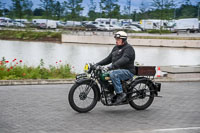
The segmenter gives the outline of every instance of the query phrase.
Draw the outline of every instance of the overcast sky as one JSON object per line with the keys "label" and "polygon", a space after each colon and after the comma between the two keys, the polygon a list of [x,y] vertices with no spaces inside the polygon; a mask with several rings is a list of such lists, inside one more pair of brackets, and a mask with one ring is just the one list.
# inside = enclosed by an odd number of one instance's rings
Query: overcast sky
{"label": "overcast sky", "polygon": [[[153,0],[132,0],[131,3],[132,4],[131,8],[132,12],[133,10],[137,10],[138,11],[142,1],[144,2],[142,3],[146,3],[144,4],[148,7],[152,1]],[[86,15],[87,14],[90,2],[90,0],[83,0],[82,6],[84,7],[83,15]],[[39,8],[40,0],[32,0],[33,4],[33,9],[35,8]],[[119,5],[121,5],[121,9],[122,11],[127,2],[127,0],[118,0]],[[11,5],[11,0],[0,0],[1,1],[4,3],[6,3],[6,7],[10,7]],[[97,3],[97,7],[96,10],[98,11],[100,10],[98,6],[99,6],[98,2],[99,4],[100,0],[95,0],[93,1]],[[182,2],[183,3],[187,0],[175,0],[177,4],[178,2],[179,4],[180,6]],[[190,0],[192,4],[197,4],[195,3],[200,2],[200,0]],[[62,2],[64,1],[68,1],[66,0],[56,0]]]}

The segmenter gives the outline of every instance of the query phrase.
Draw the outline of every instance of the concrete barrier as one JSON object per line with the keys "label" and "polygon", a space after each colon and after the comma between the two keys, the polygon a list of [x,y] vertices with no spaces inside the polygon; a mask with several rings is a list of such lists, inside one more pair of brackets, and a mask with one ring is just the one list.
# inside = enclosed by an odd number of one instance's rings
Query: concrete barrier
{"label": "concrete barrier", "polygon": [[[128,41],[131,45],[138,46],[144,46],[161,47],[174,47],[191,48],[200,48],[200,40],[175,40],[157,39],[135,39],[129,38]],[[65,43],[73,43],[90,44],[115,44],[115,41],[113,37],[111,36],[102,36],[90,35],[92,36],[74,35],[62,34],[62,42]]]}
{"label": "concrete barrier", "polygon": [[166,72],[167,72],[167,78],[176,80],[195,80],[200,81],[200,66],[161,66],[160,69],[161,67],[161,71]]}

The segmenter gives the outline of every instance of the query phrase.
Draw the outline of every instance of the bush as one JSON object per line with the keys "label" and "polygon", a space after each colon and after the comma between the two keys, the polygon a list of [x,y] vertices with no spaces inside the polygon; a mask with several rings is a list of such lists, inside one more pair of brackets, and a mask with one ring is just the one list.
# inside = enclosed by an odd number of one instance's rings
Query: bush
{"label": "bush", "polygon": [[154,34],[157,33],[162,34],[166,34],[173,33],[171,31],[167,30],[149,30],[146,32]]}
{"label": "bush", "polygon": [[50,37],[51,40],[51,38],[56,41],[61,41],[61,32],[41,32],[25,31],[18,31],[4,30],[0,30],[0,39],[10,39],[25,40],[46,40],[48,41]]}
{"label": "bush", "polygon": [[6,61],[4,57],[1,62],[0,60],[0,80],[8,80],[13,79],[11,80],[22,79],[58,79],[73,78],[75,77],[75,73],[71,72],[71,68],[70,65],[64,65],[60,63],[61,64],[57,64],[57,66],[49,66],[49,68],[46,68],[45,69],[43,60],[41,59],[40,63],[41,64],[36,67],[31,67],[24,65],[22,65],[22,59],[21,61],[17,61],[15,58],[13,61]]}

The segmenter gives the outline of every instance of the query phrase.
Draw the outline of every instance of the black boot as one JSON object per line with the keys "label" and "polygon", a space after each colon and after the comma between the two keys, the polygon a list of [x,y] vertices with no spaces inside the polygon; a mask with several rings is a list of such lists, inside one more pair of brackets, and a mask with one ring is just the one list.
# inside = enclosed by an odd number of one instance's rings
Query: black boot
{"label": "black boot", "polygon": [[117,94],[117,98],[116,101],[112,104],[116,105],[124,101],[126,97],[126,93],[119,93],[121,94]]}

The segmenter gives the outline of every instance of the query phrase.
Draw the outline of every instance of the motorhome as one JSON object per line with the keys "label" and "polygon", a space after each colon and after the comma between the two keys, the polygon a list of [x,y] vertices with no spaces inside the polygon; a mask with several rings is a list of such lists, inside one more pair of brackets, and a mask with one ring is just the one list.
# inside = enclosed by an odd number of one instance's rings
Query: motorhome
{"label": "motorhome", "polygon": [[94,20],[96,21],[94,22],[98,22],[99,24],[108,25],[118,25],[121,23],[117,20],[119,19],[107,18],[98,18]]}
{"label": "motorhome", "polygon": [[24,25],[24,23],[28,23],[30,22],[26,19],[15,19],[15,22],[23,23]]}
{"label": "motorhome", "polygon": [[140,22],[140,26],[145,30],[150,30],[154,29],[159,30],[163,24],[163,20],[149,19],[145,20],[141,20]]}
{"label": "motorhome", "polygon": [[111,30],[115,30],[122,29],[120,22],[119,23],[118,19],[108,18],[98,18],[94,21],[98,23],[98,25],[105,25],[101,27],[106,27],[106,29]]}
{"label": "motorhome", "polygon": [[131,25],[129,24],[133,23],[132,19],[119,19],[119,21],[121,25],[122,26],[127,25]]}
{"label": "motorhome", "polygon": [[32,23],[34,24],[47,23],[48,19],[32,19]]}

